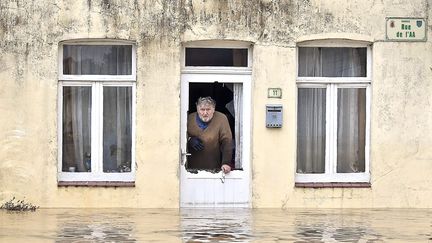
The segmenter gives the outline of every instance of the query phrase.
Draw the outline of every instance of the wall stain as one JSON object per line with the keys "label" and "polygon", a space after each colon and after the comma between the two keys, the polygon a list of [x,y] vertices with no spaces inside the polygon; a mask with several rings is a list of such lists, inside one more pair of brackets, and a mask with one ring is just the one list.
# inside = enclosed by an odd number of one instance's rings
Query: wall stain
{"label": "wall stain", "polygon": [[[312,1],[304,0],[293,0],[277,1],[243,0],[227,1],[171,0],[143,1],[131,0],[127,1],[111,0],[80,1],[69,4],[67,0],[61,2],[35,1],[25,2],[13,1],[0,1],[0,34],[3,40],[0,46],[0,53],[4,50],[12,51],[20,48],[9,48],[16,43],[20,46],[25,46],[24,42],[28,42],[31,49],[43,50],[46,42],[55,43],[62,40],[62,36],[75,33],[90,33],[94,31],[101,32],[100,28],[94,25],[98,19],[93,19],[94,13],[99,13],[99,17],[102,21],[102,29],[106,38],[131,38],[135,40],[159,41],[165,40],[167,44],[181,42],[184,34],[190,33],[198,39],[208,38],[215,39],[238,39],[256,42],[282,44],[292,43],[295,38],[301,35],[325,32],[352,32],[369,34],[368,26],[363,26],[354,18],[355,13],[348,14],[343,19],[336,17],[331,12],[319,11]],[[78,16],[69,5],[84,6]]]}
{"label": "wall stain", "polygon": [[[101,28],[95,26],[97,19],[92,18],[93,14],[99,12],[99,17],[102,21],[102,29],[106,38],[134,39],[141,43],[141,41],[153,41],[170,45],[178,45],[186,31],[193,32],[194,26],[200,26],[204,29],[215,27],[213,32],[207,32],[209,37],[213,39],[249,39],[253,41],[272,42],[292,41],[292,26],[296,17],[295,2],[288,1],[264,3],[260,1],[239,0],[235,1],[208,1],[184,0],[178,1],[172,0],[146,1],[142,2],[136,1],[101,0],[91,1],[90,0],[69,4],[68,1],[48,4],[44,1],[40,2],[35,1],[27,2],[13,1],[0,3],[0,26],[3,39],[0,45],[0,54],[7,52],[17,54],[17,79],[23,79],[28,59],[41,59],[54,49],[49,47],[54,43],[58,43],[65,35],[82,32],[90,34],[94,31],[100,32]],[[78,16],[74,12],[74,5],[83,7]],[[206,38],[199,33],[196,38]],[[327,14],[326,21],[333,21]]]}

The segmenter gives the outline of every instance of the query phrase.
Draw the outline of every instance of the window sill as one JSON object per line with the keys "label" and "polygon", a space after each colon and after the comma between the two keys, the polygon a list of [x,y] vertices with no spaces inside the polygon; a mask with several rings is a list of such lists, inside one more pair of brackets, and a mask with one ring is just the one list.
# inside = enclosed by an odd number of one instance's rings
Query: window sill
{"label": "window sill", "polygon": [[338,182],[314,183],[316,182],[312,183],[295,183],[295,187],[300,188],[371,188],[371,184],[368,182],[358,182],[354,183]]}
{"label": "window sill", "polygon": [[135,187],[135,182],[112,181],[111,181],[58,181],[58,187],[76,186],[81,187]]}

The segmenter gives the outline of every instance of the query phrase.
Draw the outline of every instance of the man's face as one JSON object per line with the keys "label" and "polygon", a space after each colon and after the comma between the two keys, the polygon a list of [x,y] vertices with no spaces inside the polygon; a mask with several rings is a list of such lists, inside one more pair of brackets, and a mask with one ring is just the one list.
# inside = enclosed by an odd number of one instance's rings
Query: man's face
{"label": "man's face", "polygon": [[212,105],[208,104],[202,104],[198,106],[197,107],[197,111],[200,119],[205,122],[209,122],[213,117],[215,110],[215,109]]}

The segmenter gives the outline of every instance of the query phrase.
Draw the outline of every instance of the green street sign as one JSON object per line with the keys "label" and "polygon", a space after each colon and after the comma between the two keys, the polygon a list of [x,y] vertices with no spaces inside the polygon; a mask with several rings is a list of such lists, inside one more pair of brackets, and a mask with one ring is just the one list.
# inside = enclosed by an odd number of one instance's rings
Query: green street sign
{"label": "green street sign", "polygon": [[427,26],[426,22],[424,18],[412,18],[390,17],[386,17],[386,41],[426,41],[427,39],[426,30]]}

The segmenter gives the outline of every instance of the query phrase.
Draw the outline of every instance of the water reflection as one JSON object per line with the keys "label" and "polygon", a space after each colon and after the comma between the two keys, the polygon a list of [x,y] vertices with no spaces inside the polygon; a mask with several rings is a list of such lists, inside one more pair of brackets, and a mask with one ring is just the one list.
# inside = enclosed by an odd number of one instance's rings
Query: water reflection
{"label": "water reflection", "polygon": [[0,210],[0,242],[432,242],[432,209],[384,209],[378,210],[362,209],[255,209],[102,209],[40,209],[35,212],[23,213],[13,213]]}
{"label": "water reflection", "polygon": [[321,213],[304,213],[300,219],[298,215],[295,216],[296,234],[297,238],[307,241],[315,240],[327,242],[331,241],[344,242],[357,242],[361,241],[368,242],[372,242],[381,241],[381,235],[375,232],[369,221],[363,213],[360,210],[356,211],[351,210],[347,211],[339,210],[321,210]]}
{"label": "water reflection", "polygon": [[136,240],[133,235],[133,227],[135,223],[129,220],[132,215],[130,212],[120,213],[110,213],[94,211],[90,210],[90,212],[79,212],[75,211],[72,213],[68,212],[63,214],[57,215],[57,217],[59,224],[57,236],[58,241],[69,241],[74,242],[82,240],[97,241],[122,242],[135,242]]}
{"label": "water reflection", "polygon": [[252,239],[251,233],[252,215],[252,211],[248,209],[240,209],[232,208],[230,209],[185,209],[181,210],[181,227],[183,240],[186,242],[246,242]]}

